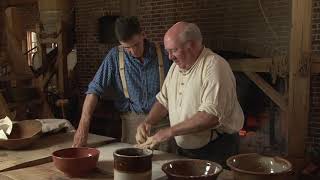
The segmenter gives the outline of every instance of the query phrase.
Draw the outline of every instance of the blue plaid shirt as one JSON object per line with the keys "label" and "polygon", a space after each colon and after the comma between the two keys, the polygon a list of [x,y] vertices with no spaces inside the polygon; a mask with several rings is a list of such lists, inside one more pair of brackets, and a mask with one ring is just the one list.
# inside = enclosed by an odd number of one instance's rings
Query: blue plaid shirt
{"label": "blue plaid shirt", "polygon": [[[106,90],[108,86],[112,86],[116,91],[119,98],[115,101],[115,105],[118,110],[122,112],[132,111],[138,113],[148,113],[155,101],[156,94],[160,91],[158,62],[155,44],[145,40],[144,43],[144,62],[142,63],[136,58],[124,51],[125,73],[130,100],[124,96],[122,84],[120,77],[118,60],[119,58],[118,48],[116,47],[112,48],[104,59],[100,67],[96,73],[95,76],[88,86],[87,94],[95,94],[98,96],[102,96]],[[164,66],[165,76],[170,68],[171,62],[163,47],[161,47],[163,55]]]}

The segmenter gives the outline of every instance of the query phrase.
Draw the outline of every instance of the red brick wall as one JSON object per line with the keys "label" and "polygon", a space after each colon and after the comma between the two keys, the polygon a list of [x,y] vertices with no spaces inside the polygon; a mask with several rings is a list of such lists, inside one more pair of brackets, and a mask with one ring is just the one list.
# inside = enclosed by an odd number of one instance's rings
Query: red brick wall
{"label": "red brick wall", "polygon": [[[320,75],[313,75],[311,81],[311,99],[309,129],[308,143],[312,145],[315,145],[320,146]],[[313,0],[313,5],[312,26],[312,51],[315,53],[320,53],[320,0]]]}
{"label": "red brick wall", "polygon": [[[145,27],[148,37],[155,41],[162,41],[162,38],[167,28],[176,22],[182,20],[194,22],[198,24],[201,29],[204,36],[204,40],[206,45],[214,49],[228,49],[242,52],[247,51],[256,56],[267,56],[276,51],[286,52],[289,39],[289,16],[290,18],[289,0],[277,0],[261,1],[261,5],[268,20],[270,22],[270,26],[265,22],[257,0],[246,0],[242,1],[236,0],[217,0],[213,1],[205,0],[200,0],[196,1],[190,0],[145,0],[140,3],[139,15],[143,25]],[[274,36],[269,27],[271,26],[276,35]]]}
{"label": "red brick wall", "polygon": [[101,0],[75,0],[76,22],[76,43],[78,63],[79,75],[80,82],[79,83],[81,93],[86,91],[88,83],[91,81],[96,71],[100,65],[104,57],[108,51],[113,45],[111,44],[103,44],[99,43],[98,31],[98,19],[107,13],[119,15],[120,9],[120,2],[117,0],[107,0],[109,1]]}

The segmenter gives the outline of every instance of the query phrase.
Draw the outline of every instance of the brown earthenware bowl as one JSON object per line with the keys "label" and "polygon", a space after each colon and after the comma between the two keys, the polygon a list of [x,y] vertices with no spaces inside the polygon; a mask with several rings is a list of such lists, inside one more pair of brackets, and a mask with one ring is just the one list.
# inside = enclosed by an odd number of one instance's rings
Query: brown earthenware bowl
{"label": "brown earthenware bowl", "polygon": [[71,148],[63,149],[56,151],[52,153],[52,157],[55,167],[66,175],[70,177],[82,177],[88,175],[96,166],[97,162],[97,160],[98,162],[100,151],[94,148],[80,147],[82,148]]}
{"label": "brown earthenware bowl", "polygon": [[241,154],[233,156],[227,159],[227,165],[233,170],[234,174],[234,179],[237,180],[282,180],[287,179],[291,172],[292,166],[290,162],[282,158],[275,156],[265,156],[254,153],[248,154]]}
{"label": "brown earthenware bowl", "polygon": [[191,180],[189,179],[196,180],[215,180],[222,171],[223,170],[222,166],[214,162],[210,161],[194,159],[182,159],[180,160],[174,160],[164,164],[162,167],[162,169],[166,174],[170,180]]}
{"label": "brown earthenware bowl", "polygon": [[42,123],[36,120],[24,120],[13,124],[12,133],[8,136],[8,140],[0,140],[0,147],[2,148],[15,150],[13,149],[21,149],[25,148],[29,146],[40,137],[42,128]]}

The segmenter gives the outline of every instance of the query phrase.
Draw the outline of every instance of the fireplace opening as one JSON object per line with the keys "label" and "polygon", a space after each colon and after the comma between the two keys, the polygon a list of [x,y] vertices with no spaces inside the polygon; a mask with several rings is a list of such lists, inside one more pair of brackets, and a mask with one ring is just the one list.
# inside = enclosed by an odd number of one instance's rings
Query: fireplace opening
{"label": "fireplace opening", "polygon": [[[265,93],[252,81],[242,72],[234,72],[235,78],[236,78],[238,99],[244,113],[245,119],[244,126],[240,133],[240,153],[256,152],[268,154],[280,154],[284,151],[283,142],[285,141],[282,135],[281,130],[281,126],[279,113],[279,109]],[[259,58],[248,54],[243,53],[228,51],[216,51],[220,56],[224,57],[227,61],[230,59],[238,59],[240,60],[246,58]],[[258,73],[263,79],[276,89],[281,89],[282,83],[281,81],[278,81],[273,85],[272,80],[270,73]]]}

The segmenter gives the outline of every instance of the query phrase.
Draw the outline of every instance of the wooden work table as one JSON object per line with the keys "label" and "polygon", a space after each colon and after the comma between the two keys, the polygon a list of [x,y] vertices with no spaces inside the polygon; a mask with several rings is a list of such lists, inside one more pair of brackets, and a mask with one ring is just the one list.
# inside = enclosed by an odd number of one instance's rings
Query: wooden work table
{"label": "wooden work table", "polygon": [[[8,150],[0,149],[0,172],[27,167],[35,165],[40,164],[46,163],[51,161],[51,155],[54,151],[65,148],[68,148],[72,146],[73,139],[74,133],[70,132],[68,133],[62,133],[51,135],[46,135],[41,137],[33,143],[31,147],[23,150]],[[88,139],[88,145],[92,147],[97,147],[116,140],[114,138],[106,137],[93,134],[89,134]]]}
{"label": "wooden work table", "polygon": [[[0,173],[0,180],[33,180],[37,179],[46,180],[67,180],[71,179],[66,176],[61,172],[55,168],[52,162],[46,162],[27,166],[20,168],[16,168],[13,170],[5,170]],[[89,138],[89,145],[91,140],[91,145],[94,138],[97,145],[97,139],[103,140],[101,139],[107,140],[107,143],[102,143],[105,144],[98,147],[100,151],[100,155],[97,167],[89,176],[82,178],[74,178],[72,179],[95,180],[102,180],[113,179],[113,153],[116,149],[128,147],[132,147],[133,146],[125,143],[111,142],[112,138],[110,138],[99,136],[94,135],[95,137]],[[152,161],[152,179],[157,180],[166,180],[167,178],[161,168],[164,163],[174,159],[179,159],[184,158],[178,156],[174,154],[166,153],[159,151],[154,151]],[[218,176],[218,180],[233,180],[230,171],[225,171]],[[44,156],[50,156],[53,149],[48,150],[47,148],[40,151],[45,154],[44,151],[48,153]],[[7,161],[10,161],[10,157],[17,161],[17,156],[7,156]],[[66,148],[66,145],[71,145],[72,140],[71,142],[67,143],[66,142],[63,146],[59,146],[59,148]],[[39,158],[43,157],[43,154],[41,157],[35,154],[34,154],[32,159]],[[19,152],[19,157],[22,157],[23,152]],[[0,168],[5,161],[1,160]],[[26,151],[30,155],[31,151]],[[28,158],[24,158],[23,162]],[[28,160],[30,163],[30,158]]]}

